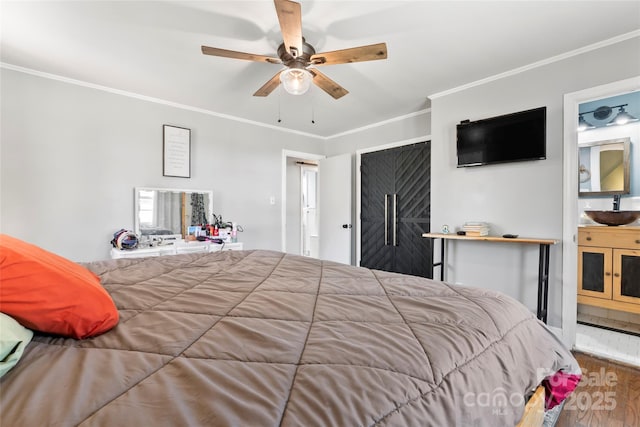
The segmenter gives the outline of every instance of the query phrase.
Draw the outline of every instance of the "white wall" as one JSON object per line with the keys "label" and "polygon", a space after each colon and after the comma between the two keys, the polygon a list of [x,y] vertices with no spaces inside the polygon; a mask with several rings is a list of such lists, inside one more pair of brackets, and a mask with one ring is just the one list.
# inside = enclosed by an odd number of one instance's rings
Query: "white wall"
{"label": "white wall", "polygon": [[[562,239],[563,131],[563,94],[638,75],[640,67],[637,54],[640,50],[640,38],[635,38],[621,43],[585,53],[494,81],[432,99],[432,230],[438,231],[443,223],[455,228],[471,219],[491,222],[493,234],[513,233],[521,236]],[[543,160],[461,169],[456,168],[455,125],[465,119],[474,120],[533,108],[547,105],[547,159]],[[450,245],[447,274],[450,281],[502,291],[524,302],[531,310],[535,310],[538,268],[538,247],[474,242],[460,242]],[[562,253],[560,245],[551,248],[550,288],[549,301],[550,306],[549,323],[558,327],[561,321]]]}
{"label": "white wall", "polygon": [[[133,188],[139,186],[213,190],[214,212],[242,225],[245,231],[238,236],[247,248],[281,249],[280,213],[282,149],[322,154],[324,149],[322,140],[230,120],[9,70],[2,68],[0,179],[0,230],[38,245],[76,261],[86,261],[108,258],[112,233],[121,228],[133,228]],[[192,129],[192,173],[190,179],[162,177],[162,127],[164,123]],[[270,195],[277,197],[274,206],[269,203]]]}

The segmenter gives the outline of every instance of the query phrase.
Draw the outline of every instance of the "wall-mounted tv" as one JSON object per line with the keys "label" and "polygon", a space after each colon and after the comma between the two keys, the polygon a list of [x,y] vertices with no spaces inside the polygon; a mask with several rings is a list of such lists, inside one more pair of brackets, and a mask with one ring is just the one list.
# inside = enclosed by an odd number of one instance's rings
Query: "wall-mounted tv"
{"label": "wall-mounted tv", "polygon": [[546,159],[546,106],[534,109],[475,121],[464,121],[457,125],[457,167],[464,167],[530,160]]}

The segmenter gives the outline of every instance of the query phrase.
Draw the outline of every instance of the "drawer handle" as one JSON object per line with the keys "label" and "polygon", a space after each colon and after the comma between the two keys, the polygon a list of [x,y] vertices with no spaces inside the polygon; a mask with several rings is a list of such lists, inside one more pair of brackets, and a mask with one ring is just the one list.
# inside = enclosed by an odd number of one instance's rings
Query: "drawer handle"
{"label": "drawer handle", "polygon": [[620,277],[620,274],[619,273],[615,273],[614,276],[616,277]]}
{"label": "drawer handle", "polygon": [[587,241],[591,241],[593,239],[591,237],[587,237],[586,239]]}
{"label": "drawer handle", "polygon": [[640,239],[638,239],[636,240],[635,241],[636,244],[640,244]]}
{"label": "drawer handle", "polygon": [[605,272],[605,276],[611,276],[611,273],[609,272]]}

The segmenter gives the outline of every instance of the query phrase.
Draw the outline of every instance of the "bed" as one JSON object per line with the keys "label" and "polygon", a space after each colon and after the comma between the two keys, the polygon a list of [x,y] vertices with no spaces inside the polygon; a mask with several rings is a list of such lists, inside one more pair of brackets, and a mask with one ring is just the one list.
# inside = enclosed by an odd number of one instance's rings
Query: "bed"
{"label": "bed", "polygon": [[573,356],[536,317],[517,301],[496,292],[263,250],[187,254],[150,258],[119,259],[83,264],[97,275],[118,309],[119,324],[103,334],[81,340],[36,332],[19,361],[0,381],[0,425],[23,426],[452,426],[514,426],[523,416],[526,402],[539,385],[555,373],[579,376],[579,368]]}

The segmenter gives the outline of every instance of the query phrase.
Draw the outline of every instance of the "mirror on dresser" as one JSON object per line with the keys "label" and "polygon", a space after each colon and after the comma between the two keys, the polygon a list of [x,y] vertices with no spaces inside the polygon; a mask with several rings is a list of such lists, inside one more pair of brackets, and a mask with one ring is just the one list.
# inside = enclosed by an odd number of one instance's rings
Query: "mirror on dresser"
{"label": "mirror on dresser", "polygon": [[579,144],[579,196],[592,196],[622,194],[630,194],[630,137]]}
{"label": "mirror on dresser", "polygon": [[213,209],[213,191],[158,188],[136,187],[134,191],[134,219],[135,233],[141,236],[142,241],[148,240],[154,236],[178,239],[184,238],[187,234],[189,226],[209,223],[212,217]]}

